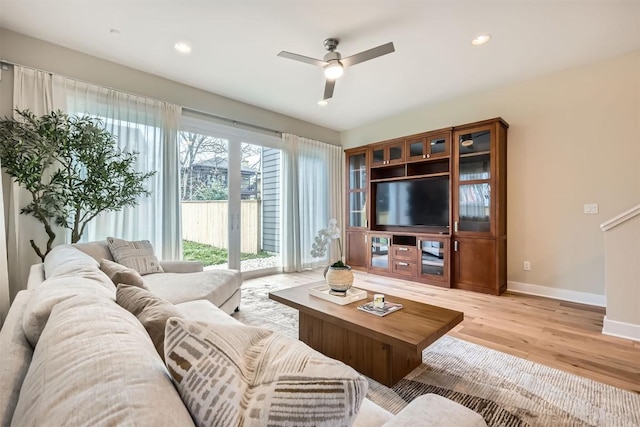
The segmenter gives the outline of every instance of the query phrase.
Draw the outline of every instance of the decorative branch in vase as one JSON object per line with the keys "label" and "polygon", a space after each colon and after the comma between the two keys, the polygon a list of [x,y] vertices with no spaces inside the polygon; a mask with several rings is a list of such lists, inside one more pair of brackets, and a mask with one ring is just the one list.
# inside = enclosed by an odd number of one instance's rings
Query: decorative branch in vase
{"label": "decorative branch in vase", "polygon": [[318,258],[324,257],[330,242],[337,240],[340,253],[340,258],[325,269],[325,279],[331,290],[330,293],[339,296],[346,296],[347,291],[352,287],[354,278],[350,266],[343,263],[343,252],[340,237],[341,234],[340,229],[337,225],[337,220],[332,218],[327,228],[319,230],[316,235],[312,245],[311,256]]}

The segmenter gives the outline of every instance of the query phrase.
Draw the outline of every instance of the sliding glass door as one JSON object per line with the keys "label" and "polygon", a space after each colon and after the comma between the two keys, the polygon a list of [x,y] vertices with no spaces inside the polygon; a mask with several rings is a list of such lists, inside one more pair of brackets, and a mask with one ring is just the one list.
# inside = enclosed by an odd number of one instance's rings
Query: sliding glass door
{"label": "sliding glass door", "polygon": [[180,135],[180,176],[183,252],[183,258],[201,261],[206,266],[229,265],[229,236],[228,231],[230,226],[229,205],[229,140],[197,131],[181,130]]}
{"label": "sliding glass door", "polygon": [[183,254],[184,258],[198,260],[204,263],[207,268],[237,268],[247,275],[278,271],[281,266],[279,236],[280,226],[280,168],[281,160],[280,139],[187,116],[183,121],[180,141]]}

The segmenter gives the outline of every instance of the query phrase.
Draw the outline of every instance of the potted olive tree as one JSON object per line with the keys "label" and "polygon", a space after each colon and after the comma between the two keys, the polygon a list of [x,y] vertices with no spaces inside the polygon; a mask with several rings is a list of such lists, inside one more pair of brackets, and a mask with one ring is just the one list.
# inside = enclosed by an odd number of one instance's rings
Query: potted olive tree
{"label": "potted olive tree", "polygon": [[31,245],[42,261],[50,250],[56,236],[53,226],[55,224],[71,231],[71,244],[79,241],[87,224],[99,214],[106,211],[117,211],[127,206],[138,205],[138,197],[150,195],[143,183],[156,172],[144,173],[135,171],[134,167],[138,153],[123,151],[117,147],[115,137],[104,129],[100,120],[89,116],[71,116],[59,111],[39,117],[27,110],[22,111],[16,110],[18,120],[7,118],[0,120],[0,163],[7,174],[31,195],[31,201],[21,208],[21,214],[31,215],[41,222],[48,237],[46,248],[41,248],[31,239]]}

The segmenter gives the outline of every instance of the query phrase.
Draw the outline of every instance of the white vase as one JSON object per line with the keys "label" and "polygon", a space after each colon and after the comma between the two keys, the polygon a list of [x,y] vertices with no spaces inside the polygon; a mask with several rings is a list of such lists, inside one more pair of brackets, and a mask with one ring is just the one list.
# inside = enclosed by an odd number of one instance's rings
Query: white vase
{"label": "white vase", "polygon": [[331,290],[329,294],[340,296],[346,296],[347,291],[352,287],[354,278],[353,273],[350,266],[338,267],[329,266],[325,275],[325,279]]}

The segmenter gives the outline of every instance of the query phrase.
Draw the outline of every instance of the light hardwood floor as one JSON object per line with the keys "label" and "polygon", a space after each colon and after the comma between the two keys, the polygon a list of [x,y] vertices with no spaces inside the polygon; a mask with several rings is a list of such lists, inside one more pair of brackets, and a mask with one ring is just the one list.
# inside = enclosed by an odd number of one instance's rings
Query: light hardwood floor
{"label": "light hardwood floor", "polygon": [[[539,297],[507,292],[501,296],[494,296],[454,289],[445,289],[412,282],[355,272],[355,286],[387,295],[387,299],[392,301],[392,295],[464,312],[465,320],[448,333],[452,336],[558,369],[631,391],[640,393],[640,343],[601,334],[605,310],[602,308]],[[288,287],[322,280],[322,269],[299,273],[274,275],[251,279],[245,281],[266,281]]]}

